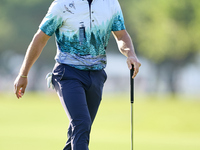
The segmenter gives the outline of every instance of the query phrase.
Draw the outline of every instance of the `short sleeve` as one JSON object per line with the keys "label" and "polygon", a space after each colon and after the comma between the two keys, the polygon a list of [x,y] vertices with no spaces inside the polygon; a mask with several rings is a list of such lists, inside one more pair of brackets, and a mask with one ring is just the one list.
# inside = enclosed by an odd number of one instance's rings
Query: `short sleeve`
{"label": "short sleeve", "polygon": [[43,19],[40,25],[39,26],[40,29],[46,34],[50,36],[52,36],[57,29],[61,26],[62,26],[62,18],[61,14],[62,15],[60,11],[59,3],[56,1],[54,1],[49,8],[49,9],[46,15]]}
{"label": "short sleeve", "polygon": [[112,31],[118,31],[126,29],[125,28],[124,19],[123,15],[119,2],[116,0],[115,8],[113,9],[115,9],[113,19],[112,27]]}

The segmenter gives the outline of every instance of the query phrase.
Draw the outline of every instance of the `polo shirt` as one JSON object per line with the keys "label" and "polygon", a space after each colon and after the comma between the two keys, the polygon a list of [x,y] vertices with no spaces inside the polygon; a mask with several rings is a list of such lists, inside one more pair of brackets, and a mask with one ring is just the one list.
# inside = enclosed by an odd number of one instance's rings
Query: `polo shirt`
{"label": "polo shirt", "polygon": [[[51,36],[55,33],[57,48],[57,53],[54,59],[59,63],[66,64],[81,70],[100,70],[106,68],[106,48],[110,37],[111,31],[117,31],[125,29],[124,20],[121,8],[119,4],[118,0],[93,0],[90,6],[88,4],[88,0],[54,0],[51,5],[46,15],[42,21],[39,27],[45,34]],[[80,23],[81,21],[85,29],[85,38],[84,42],[80,42],[79,36],[80,28]]]}

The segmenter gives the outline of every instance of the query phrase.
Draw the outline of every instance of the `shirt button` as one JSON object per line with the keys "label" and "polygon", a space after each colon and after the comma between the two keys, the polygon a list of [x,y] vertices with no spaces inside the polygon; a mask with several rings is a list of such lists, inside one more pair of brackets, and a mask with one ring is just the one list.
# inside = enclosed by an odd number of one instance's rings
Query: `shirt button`
{"label": "shirt button", "polygon": [[91,12],[94,13],[94,11]]}
{"label": "shirt button", "polygon": [[94,20],[91,21],[94,22]]}

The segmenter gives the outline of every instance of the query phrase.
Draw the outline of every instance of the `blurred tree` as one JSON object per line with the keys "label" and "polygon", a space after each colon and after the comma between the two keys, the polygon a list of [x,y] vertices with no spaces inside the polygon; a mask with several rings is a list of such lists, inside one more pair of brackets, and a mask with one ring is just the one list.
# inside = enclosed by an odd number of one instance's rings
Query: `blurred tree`
{"label": "blurred tree", "polygon": [[130,32],[133,37],[136,48],[139,54],[148,58],[156,63],[158,67],[158,73],[165,69],[171,91],[172,92],[176,92],[175,79],[176,71],[182,66],[192,60],[195,55],[200,52],[200,41],[199,43],[200,35],[199,25],[200,21],[200,0],[194,0],[190,1],[186,0],[177,1],[171,0],[143,0],[121,1],[124,12],[127,28]]}
{"label": "blurred tree", "polygon": [[[10,50],[14,50],[15,52],[24,54],[34,34],[38,29],[38,27],[41,21],[45,15],[52,1],[46,0],[41,1],[39,0],[25,0],[27,1],[19,0],[1,0],[0,5],[0,29],[1,27],[0,36],[0,42],[1,40],[0,49],[0,53],[4,51]],[[44,48],[49,51],[44,54],[46,55],[42,55],[40,59],[39,63],[52,61],[54,59],[47,59],[51,57],[53,58],[55,54],[55,45],[54,38],[51,38],[49,44]],[[51,49],[53,51],[49,52]]]}
{"label": "blurred tree", "polygon": [[[127,28],[133,39],[135,47],[139,54],[153,61],[158,65],[158,73],[165,69],[169,85],[172,92],[176,91],[174,83],[176,72],[179,67],[192,60],[193,56],[200,51],[200,32],[199,28],[200,18],[200,0],[182,0],[178,1],[170,0],[119,0],[121,4],[124,14]],[[19,53],[24,53],[34,34],[38,28],[38,26],[46,13],[53,0],[25,0],[27,1],[19,0],[1,0],[0,5],[0,42],[1,40],[0,48],[0,52],[9,50],[13,50]],[[43,54],[38,62],[43,63],[47,63],[52,62],[53,59],[48,59],[54,57],[55,53],[55,45],[54,38],[51,38],[44,51]],[[112,38],[109,45],[117,45],[111,43],[115,42]]]}

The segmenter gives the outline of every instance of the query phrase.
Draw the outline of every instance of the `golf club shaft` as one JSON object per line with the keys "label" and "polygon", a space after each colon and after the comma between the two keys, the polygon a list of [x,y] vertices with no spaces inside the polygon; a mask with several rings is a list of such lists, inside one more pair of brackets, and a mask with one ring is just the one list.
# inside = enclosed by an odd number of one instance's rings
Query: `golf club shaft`
{"label": "golf club shaft", "polygon": [[133,109],[134,97],[134,79],[132,78],[134,71],[134,67],[132,64],[132,69],[130,71],[130,95],[131,109],[131,150],[135,149],[134,148],[134,135],[133,134],[134,126],[133,125],[134,121],[133,116],[134,118],[133,114],[134,115],[133,111],[134,113]]}
{"label": "golf club shaft", "polygon": [[134,65],[132,65],[132,69],[130,71],[130,88],[131,92],[130,90],[131,96],[131,101],[129,102],[134,103],[134,79],[132,78],[134,71]]}
{"label": "golf club shaft", "polygon": [[131,103],[131,150],[135,149],[134,148],[134,142],[133,129],[133,121],[134,123],[133,118],[133,103]]}

